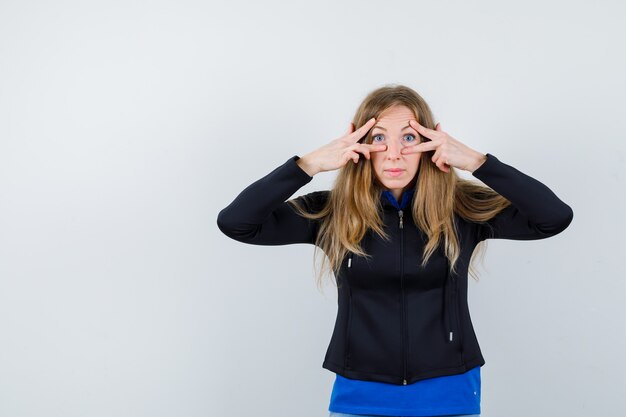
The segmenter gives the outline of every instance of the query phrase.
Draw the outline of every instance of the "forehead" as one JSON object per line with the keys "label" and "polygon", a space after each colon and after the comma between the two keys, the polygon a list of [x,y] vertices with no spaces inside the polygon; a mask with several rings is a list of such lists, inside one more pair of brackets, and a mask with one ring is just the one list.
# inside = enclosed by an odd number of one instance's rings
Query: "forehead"
{"label": "forehead", "polygon": [[415,131],[409,123],[409,120],[416,120],[415,115],[409,108],[403,106],[399,108],[388,109],[376,119],[376,123],[368,133],[371,135],[374,130],[395,131],[393,130],[402,131],[408,130]]}
{"label": "forehead", "polygon": [[412,110],[405,106],[395,106],[388,109],[381,113],[377,119],[375,126],[380,126],[385,127],[394,126],[403,127],[408,125],[408,120],[416,120],[415,116]]}

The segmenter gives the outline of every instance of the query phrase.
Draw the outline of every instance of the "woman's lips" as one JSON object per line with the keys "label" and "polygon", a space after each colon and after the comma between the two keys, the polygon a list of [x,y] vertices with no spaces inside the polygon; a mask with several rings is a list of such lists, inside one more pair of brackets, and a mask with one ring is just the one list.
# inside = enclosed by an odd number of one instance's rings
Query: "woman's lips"
{"label": "woman's lips", "polygon": [[385,171],[389,176],[396,177],[401,175],[405,170],[401,169],[387,169],[389,170],[385,170]]}

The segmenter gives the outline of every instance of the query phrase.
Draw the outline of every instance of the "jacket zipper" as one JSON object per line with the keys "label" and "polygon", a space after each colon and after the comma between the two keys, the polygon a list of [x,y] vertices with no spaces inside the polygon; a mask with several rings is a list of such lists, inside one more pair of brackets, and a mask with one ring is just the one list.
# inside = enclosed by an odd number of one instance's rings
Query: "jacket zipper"
{"label": "jacket zipper", "polygon": [[403,355],[403,385],[407,385],[407,362],[406,345],[405,334],[406,322],[405,301],[403,277],[403,265],[404,261],[403,259],[404,255],[403,250],[403,209],[398,211],[399,218],[400,238],[401,248],[400,252],[401,256],[401,264],[400,262],[401,270],[401,293],[402,315],[402,327],[401,325],[402,333]]}
{"label": "jacket zipper", "polygon": [[[345,342],[346,344],[346,348],[345,367],[350,370],[350,337],[351,329],[352,313],[353,315],[352,308],[352,290],[350,286],[348,289],[349,304],[348,302],[348,318],[347,323],[346,338]],[[352,261],[352,257],[353,255],[351,251],[349,254],[347,267],[350,272]],[[349,271],[347,275],[352,275]]]}

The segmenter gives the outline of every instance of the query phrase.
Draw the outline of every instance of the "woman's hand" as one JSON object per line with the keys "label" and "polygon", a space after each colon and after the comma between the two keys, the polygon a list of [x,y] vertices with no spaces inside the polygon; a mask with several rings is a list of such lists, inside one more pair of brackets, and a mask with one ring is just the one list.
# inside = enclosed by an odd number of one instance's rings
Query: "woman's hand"
{"label": "woman's hand", "polygon": [[423,126],[416,121],[410,119],[409,123],[419,134],[432,140],[423,142],[413,145],[409,145],[402,149],[402,154],[408,154],[425,152],[435,150],[432,160],[440,170],[449,173],[451,167],[456,167],[471,172],[475,170],[487,159],[486,155],[470,148],[441,130],[441,126],[438,122],[435,130],[429,129]]}
{"label": "woman's hand", "polygon": [[350,127],[344,135],[317,149],[305,155],[296,161],[311,177],[318,172],[331,171],[342,167],[351,159],[357,164],[361,153],[369,160],[371,152],[384,151],[387,145],[358,143],[359,140],[365,136],[375,123],[375,118],[372,118],[355,131],[353,123],[350,123]]}

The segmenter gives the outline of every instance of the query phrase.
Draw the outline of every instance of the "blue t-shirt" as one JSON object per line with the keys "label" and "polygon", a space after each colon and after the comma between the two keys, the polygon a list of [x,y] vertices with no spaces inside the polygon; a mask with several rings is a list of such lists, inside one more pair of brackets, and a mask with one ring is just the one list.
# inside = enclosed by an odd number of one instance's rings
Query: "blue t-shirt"
{"label": "blue t-shirt", "polygon": [[[480,414],[480,398],[481,394],[480,365],[464,373],[425,379],[405,386],[373,381],[365,381],[347,378],[337,374],[334,383],[328,410],[334,412],[356,414],[372,414],[394,416],[427,416],[461,414]],[[405,208],[414,192],[414,187],[403,193],[400,205],[390,191],[384,191],[383,196],[387,198],[398,208]]]}
{"label": "blue t-shirt", "polygon": [[480,378],[480,365],[464,373],[425,379],[405,386],[379,382],[350,379],[337,374],[334,383],[328,410],[341,413],[398,416],[428,416],[462,414],[480,414],[481,383]]}

